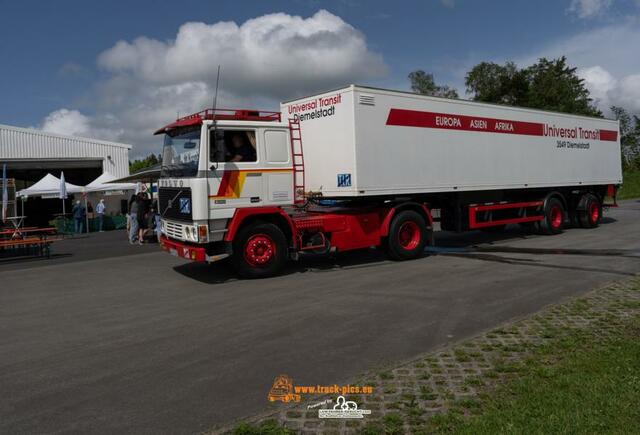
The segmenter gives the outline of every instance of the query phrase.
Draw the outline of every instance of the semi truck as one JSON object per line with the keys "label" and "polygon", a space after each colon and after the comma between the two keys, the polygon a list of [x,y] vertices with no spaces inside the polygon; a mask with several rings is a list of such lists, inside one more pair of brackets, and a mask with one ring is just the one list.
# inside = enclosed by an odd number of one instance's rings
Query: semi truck
{"label": "semi truck", "polygon": [[158,207],[161,217],[161,246],[166,252],[194,261],[214,262],[227,258],[242,277],[255,278],[278,274],[289,260],[296,260],[304,253],[320,254],[378,247],[396,261],[418,258],[433,241],[434,215],[444,231],[502,230],[508,224],[520,224],[535,232],[553,236],[569,226],[593,228],[599,225],[604,207],[615,206],[615,194],[622,180],[618,121],[522,108],[427,96],[411,93],[351,85],[342,88],[282,103],[279,111],[209,109],[177,119],[155,133],[165,135]]}

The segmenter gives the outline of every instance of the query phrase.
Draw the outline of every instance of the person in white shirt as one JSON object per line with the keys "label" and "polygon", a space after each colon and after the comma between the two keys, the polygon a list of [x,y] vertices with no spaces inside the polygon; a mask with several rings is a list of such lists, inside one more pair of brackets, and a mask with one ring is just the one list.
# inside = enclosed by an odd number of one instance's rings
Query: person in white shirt
{"label": "person in white shirt", "polygon": [[101,199],[99,203],[98,203],[96,207],[96,211],[98,218],[98,220],[99,232],[103,232],[104,215],[106,207],[104,203],[104,199]]}

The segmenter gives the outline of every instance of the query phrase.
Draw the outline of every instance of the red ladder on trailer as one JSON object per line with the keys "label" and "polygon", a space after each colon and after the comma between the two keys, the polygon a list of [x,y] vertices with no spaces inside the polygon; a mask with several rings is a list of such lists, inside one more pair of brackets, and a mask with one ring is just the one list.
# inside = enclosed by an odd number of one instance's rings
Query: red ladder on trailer
{"label": "red ladder on trailer", "polygon": [[292,154],[293,170],[294,204],[303,204],[305,201],[305,183],[304,160],[300,124],[299,120],[293,118],[289,118],[289,125]]}

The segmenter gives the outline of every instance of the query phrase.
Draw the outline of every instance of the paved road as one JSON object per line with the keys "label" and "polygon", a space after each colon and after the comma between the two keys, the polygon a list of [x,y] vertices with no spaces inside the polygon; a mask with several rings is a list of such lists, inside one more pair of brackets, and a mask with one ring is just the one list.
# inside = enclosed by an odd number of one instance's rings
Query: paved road
{"label": "paved road", "polygon": [[224,263],[212,267],[187,263],[158,252],[63,263],[38,263],[38,267],[16,270],[0,269],[0,433],[195,433],[242,416],[267,410],[266,394],[275,375],[286,372],[301,384],[328,384],[344,382],[358,374],[468,336],[602,284],[640,272],[640,202],[633,201],[609,213],[605,223],[596,230],[573,229],[554,237],[525,235],[516,228],[496,238],[476,232],[465,235],[438,234],[438,243],[456,247],[436,250],[431,257],[403,263],[390,262],[372,252],[331,259],[307,259],[283,276],[259,281],[237,281],[224,270]]}

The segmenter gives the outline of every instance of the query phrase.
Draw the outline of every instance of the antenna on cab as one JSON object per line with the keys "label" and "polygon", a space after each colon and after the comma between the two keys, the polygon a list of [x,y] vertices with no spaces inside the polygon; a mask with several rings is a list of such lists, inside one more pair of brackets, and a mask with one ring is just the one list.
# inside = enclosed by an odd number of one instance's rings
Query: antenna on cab
{"label": "antenna on cab", "polygon": [[222,66],[218,65],[216,83],[214,96],[213,103],[213,115],[214,125],[215,123],[215,112],[217,105],[218,85],[219,85],[220,71],[221,67]]}
{"label": "antenna on cab", "polygon": [[[218,143],[217,134],[217,125],[216,120],[215,113],[217,106],[217,100],[221,67],[219,63],[217,70],[217,73],[215,90],[213,100],[212,116],[213,130],[213,138],[214,150],[218,151],[217,150],[217,141]],[[215,152],[214,155],[215,160],[214,164],[212,168],[217,169],[218,163],[218,159],[219,157],[217,152]],[[206,171],[207,177],[208,179],[208,171]],[[205,116],[206,118],[206,111]]]}

